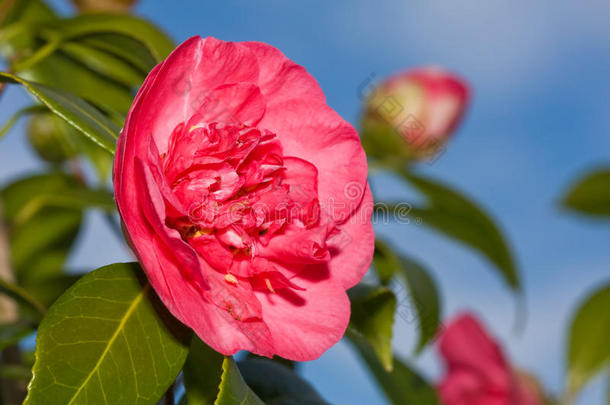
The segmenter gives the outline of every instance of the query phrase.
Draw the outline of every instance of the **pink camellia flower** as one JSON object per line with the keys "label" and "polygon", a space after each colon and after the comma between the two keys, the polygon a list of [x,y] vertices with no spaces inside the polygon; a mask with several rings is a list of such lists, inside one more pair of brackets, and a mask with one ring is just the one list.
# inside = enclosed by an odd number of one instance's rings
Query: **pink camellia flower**
{"label": "pink camellia flower", "polygon": [[539,405],[543,403],[539,390],[532,381],[523,374],[515,372],[505,358],[500,347],[486,332],[476,319],[470,313],[458,317],[446,328],[441,337],[440,344],[440,351],[445,361],[447,368],[447,373],[439,387],[439,393],[443,404],[448,405]]}
{"label": "pink camellia flower", "polygon": [[407,71],[388,78],[372,93],[367,102],[367,107],[364,117],[364,132],[367,137],[397,137],[396,141],[385,139],[370,139],[366,141],[386,148],[381,153],[401,152],[405,156],[416,159],[424,158],[436,154],[444,145],[455,130],[465,112],[470,92],[467,83],[458,77],[438,67],[430,67]]}
{"label": "pink camellia flower", "polygon": [[372,199],[368,184],[366,159],[356,131],[326,104],[325,98],[315,79],[272,46],[254,42],[232,43],[210,38],[193,37],[183,43],[163,62],[152,70],[134,100],[119,140],[114,169],[114,185],[117,203],[128,238],[155,291],[172,314],[192,329],[215,350],[227,355],[243,349],[265,356],[277,355],[299,361],[315,359],[341,338],[349,321],[350,306],[345,290],[357,283],[369,267],[373,252],[374,236],[371,221]]}

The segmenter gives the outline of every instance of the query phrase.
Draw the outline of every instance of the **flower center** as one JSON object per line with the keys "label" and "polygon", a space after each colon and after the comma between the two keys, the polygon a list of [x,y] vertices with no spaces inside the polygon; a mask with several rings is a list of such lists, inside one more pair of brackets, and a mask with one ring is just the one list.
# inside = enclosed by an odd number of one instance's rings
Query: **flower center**
{"label": "flower center", "polygon": [[[314,231],[320,227],[321,219],[316,187],[317,173],[314,166],[300,159],[284,157],[281,145],[274,133],[252,127],[219,123],[195,123],[191,121],[177,125],[170,137],[167,153],[161,156],[164,174],[177,203],[172,204],[166,197],[167,226],[177,230],[185,241],[191,245],[215,270],[228,274],[225,280],[230,284],[237,284],[238,280],[233,274],[246,277],[275,270],[272,260],[307,262],[307,257],[314,261],[328,260],[329,254],[325,246],[326,232],[321,236]],[[299,239],[293,247],[298,254],[280,254],[272,240],[280,235],[291,244],[293,234],[313,236]],[[269,291],[275,291],[268,278],[264,281]]]}

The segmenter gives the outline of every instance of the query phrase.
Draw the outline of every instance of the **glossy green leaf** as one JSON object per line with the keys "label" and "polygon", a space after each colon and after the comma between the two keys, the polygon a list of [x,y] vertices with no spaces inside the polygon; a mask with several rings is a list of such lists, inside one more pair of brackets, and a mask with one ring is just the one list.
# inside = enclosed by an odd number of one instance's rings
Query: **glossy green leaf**
{"label": "glossy green leaf", "polygon": [[85,65],[61,52],[56,52],[30,69],[19,73],[19,76],[32,82],[41,83],[74,95],[99,108],[110,115],[115,114],[126,115],[133,99],[133,90],[90,69]]}
{"label": "glossy green leaf", "polygon": [[94,34],[79,38],[79,41],[92,47],[98,49],[103,50],[116,56],[126,61],[144,73],[148,73],[158,62],[150,52],[146,46],[139,41],[123,35],[117,34],[108,34],[102,33],[100,34]]}
{"label": "glossy green leaf", "polygon": [[173,41],[163,32],[159,28],[145,20],[131,15],[122,15],[88,14],[66,19],[52,23],[53,32],[60,36],[63,40],[67,40],[95,34],[119,34],[137,40],[145,45],[158,62],[162,61],[175,47]]}
{"label": "glossy green leaf", "polygon": [[[394,288],[398,302],[398,309],[397,314],[400,320],[409,324],[414,322],[416,312],[419,339],[414,352],[420,353],[426,345],[432,341],[436,335],[441,319],[441,298],[435,281],[428,270],[415,260],[399,254],[392,249],[389,245],[377,237],[375,244],[375,253],[373,261],[376,270],[382,279],[390,280],[393,276],[403,280],[404,284],[397,282],[393,283]],[[385,284],[390,283],[386,280]]]}
{"label": "glossy green leaf", "polygon": [[358,333],[370,344],[373,349],[386,370],[391,372],[392,368],[392,337],[394,318],[397,301],[395,295],[390,289],[361,283],[350,289],[348,292],[351,303],[351,310],[350,327],[353,333]]}
{"label": "glossy green leaf", "polygon": [[576,311],[570,325],[567,351],[568,377],[568,389],[573,396],[583,388],[585,384],[606,367],[610,367],[610,346],[609,342],[610,334],[610,284],[606,284],[584,300]]}
{"label": "glossy green leaf", "polygon": [[116,81],[128,87],[136,87],[142,84],[146,73],[139,70],[127,62],[111,54],[93,47],[77,42],[69,42],[61,45],[61,50],[69,56],[86,66],[93,71]]}
{"label": "glossy green leaf", "polygon": [[87,274],[57,300],[47,313],[38,331],[36,358],[27,398],[24,403],[28,405],[97,404],[155,404],[173,382],[183,366],[188,350],[184,342],[188,339],[187,332],[158,302],[136,263],[110,265]]}
{"label": "glossy green leaf", "polygon": [[610,168],[602,168],[589,173],[577,181],[569,190],[563,198],[562,205],[566,208],[582,214],[598,216],[610,216]]}
{"label": "glossy green leaf", "polygon": [[394,365],[392,372],[386,370],[371,347],[361,336],[348,333],[349,340],[363,360],[371,374],[384,393],[391,404],[398,405],[435,405],[439,404],[435,388],[431,385],[416,372],[401,360],[395,357],[393,361]]}
{"label": "glossy green leaf", "polygon": [[[400,257],[401,267],[409,292],[409,298],[415,306],[417,312],[419,331],[419,339],[415,352],[420,353],[427,344],[433,340],[440,325],[441,313],[440,303],[441,299],[434,280],[426,269],[420,264],[412,259],[404,257]],[[401,316],[401,308],[397,313]]]}
{"label": "glossy green leaf", "polygon": [[215,402],[215,405],[265,405],[263,401],[250,389],[244,380],[234,360],[230,357],[225,357],[222,366],[222,379],[219,388],[218,396]]}
{"label": "glossy green leaf", "polygon": [[69,93],[25,80],[9,73],[0,72],[0,81],[20,84],[26,88],[29,92],[56,114],[61,117],[71,125],[80,131],[98,145],[113,154],[116,147],[115,143],[120,130],[115,124],[93,107],[83,100]]}
{"label": "glossy green leaf", "polygon": [[521,291],[521,281],[510,249],[499,228],[485,211],[468,198],[444,185],[408,172],[403,169],[401,174],[407,181],[427,197],[428,205],[421,207],[413,206],[411,212],[412,217],[422,219],[422,225],[430,227],[441,233],[467,245],[484,255],[499,271],[502,278],[513,291]]}
{"label": "glossy green leaf", "polygon": [[218,353],[201,341],[198,337],[194,336],[191,343],[190,350],[183,371],[186,396],[188,405],[213,405],[217,397],[221,379],[224,356]]}
{"label": "glossy green leaf", "polygon": [[271,360],[259,358],[257,359],[248,359],[238,363],[239,369],[244,379],[248,385],[256,394],[261,399],[267,404],[287,404],[328,405],[313,388],[313,387],[292,370],[289,368]]}
{"label": "glossy green leaf", "polygon": [[[50,85],[54,88],[63,90],[78,96],[109,113],[116,111],[123,114],[127,112],[133,97],[132,90],[89,69],[84,65],[60,51],[51,54],[30,68],[19,73],[19,76],[30,81]],[[40,0],[22,0],[17,2],[9,19],[12,24],[0,33],[0,50],[7,61],[18,63],[30,57],[42,45],[36,28],[40,27],[42,23],[57,20],[57,16]]]}

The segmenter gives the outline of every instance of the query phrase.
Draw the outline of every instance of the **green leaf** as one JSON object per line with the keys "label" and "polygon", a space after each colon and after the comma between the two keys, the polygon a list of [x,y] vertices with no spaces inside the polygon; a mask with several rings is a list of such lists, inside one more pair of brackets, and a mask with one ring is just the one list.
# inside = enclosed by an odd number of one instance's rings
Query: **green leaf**
{"label": "green leaf", "polygon": [[157,63],[156,59],[150,52],[146,46],[139,41],[123,35],[117,34],[103,34],[94,34],[79,38],[79,41],[90,46],[110,53],[128,62],[144,73],[148,73]]}
{"label": "green leaf", "polygon": [[172,40],[156,26],[140,18],[128,15],[123,15],[87,14],[67,19],[63,19],[49,24],[53,29],[53,33],[59,35],[63,41],[67,40],[95,34],[119,34],[136,40],[144,44],[158,62],[162,61],[173,50],[175,46]]}
{"label": "green leaf", "polygon": [[582,214],[596,216],[610,216],[610,168],[602,168],[589,173],[578,180],[565,195],[562,200],[562,205],[566,208]]}
{"label": "green leaf", "polygon": [[584,300],[574,314],[569,330],[569,337],[567,350],[568,376],[568,389],[572,396],[579,392],[587,382],[606,367],[610,366],[610,346],[609,342],[610,332],[610,284],[606,284]]}
{"label": "green leaf", "polygon": [[222,366],[222,379],[219,388],[219,393],[214,405],[265,405],[263,401],[251,390],[245,382],[234,360],[230,357],[225,357]]}
{"label": "green leaf", "polygon": [[373,259],[373,266],[382,284],[387,286],[392,281],[394,276],[400,271],[400,264],[397,255],[390,246],[378,238],[375,238],[375,247]]}
{"label": "green leaf", "polygon": [[407,181],[427,197],[429,203],[424,207],[414,206],[411,211],[411,216],[422,219],[422,224],[432,228],[474,249],[485,256],[489,261],[495,265],[503,279],[513,291],[521,291],[521,283],[518,271],[515,265],[511,251],[504,237],[498,227],[486,212],[466,197],[444,185],[408,172],[402,168],[401,174]]}
{"label": "green leaf", "polygon": [[57,300],[49,310],[39,328],[35,363],[27,397],[24,404],[28,405],[95,404],[106,403],[115,405],[128,404],[155,404],[172,384],[183,365],[188,351],[184,342],[187,338],[187,332],[159,303],[152,293],[150,286],[142,278],[142,274],[137,263],[109,265],[87,274]]}
{"label": "green leaf", "polygon": [[106,212],[113,212],[116,208],[113,195],[111,192],[101,189],[90,189],[83,185],[63,190],[61,194],[45,193],[40,193],[28,201],[21,209],[18,216],[14,218],[15,223],[19,225],[24,223],[29,220],[46,207],[69,208],[79,210],[87,208],[97,208]]}
{"label": "green leaf", "polygon": [[49,305],[75,281],[76,277],[63,274],[65,260],[79,231],[84,208],[98,208],[108,212],[114,212],[115,206],[112,192],[90,189],[74,177],[58,172],[52,174],[30,176],[14,182],[1,191],[0,196],[3,202],[3,215],[8,225],[12,265],[19,285],[45,306]]}
{"label": "green leaf", "polygon": [[[131,89],[92,71],[82,64],[59,50],[51,54],[27,70],[20,72],[19,76],[30,81],[50,85],[54,88],[63,90],[78,96],[109,113],[116,111],[123,114],[127,112],[133,97]],[[13,64],[22,62],[33,54],[41,45],[41,40],[38,35],[38,29],[44,23],[58,20],[56,15],[40,0],[24,0],[17,2],[9,19],[12,24],[0,32],[0,49],[5,59]]]}
{"label": "green leaf", "polygon": [[[419,335],[419,340],[416,349],[416,353],[420,353],[427,344],[433,340],[440,325],[441,314],[440,301],[440,296],[436,287],[434,280],[423,266],[414,260],[404,257],[400,257],[402,272],[409,290],[409,298],[415,305],[418,317]],[[402,312],[399,308],[399,316]]]}
{"label": "green leaf", "polygon": [[190,350],[183,371],[187,402],[190,405],[213,405],[217,397],[219,384],[221,379],[224,356],[218,353],[201,341],[198,337],[194,336],[192,340]]}
{"label": "green leaf", "polygon": [[391,372],[392,368],[392,330],[397,301],[395,295],[390,289],[361,283],[350,289],[348,292],[351,303],[351,310],[350,327],[354,333],[360,334],[371,346],[386,370]]}
{"label": "green leaf", "polygon": [[296,404],[319,405],[328,405],[310,385],[291,369],[272,360],[259,358],[260,359],[248,359],[238,363],[239,369],[244,379],[248,385],[256,394],[260,398],[267,404]]}
{"label": "green leaf", "polygon": [[61,45],[61,50],[93,71],[111,79],[128,87],[135,87],[141,85],[147,72],[143,72],[137,69],[127,62],[113,55],[101,50],[78,42],[69,42]]}
{"label": "green leaf", "polygon": [[133,90],[90,69],[85,65],[62,52],[56,52],[28,70],[20,72],[19,76],[32,82],[41,83],[72,94],[99,108],[110,115],[126,114],[133,100]]}
{"label": "green leaf", "polygon": [[75,178],[62,173],[50,173],[50,174],[30,176],[13,182],[2,190],[0,196],[2,200],[3,216],[8,225],[10,248],[11,263],[19,285],[28,290],[31,283],[35,283],[40,279],[46,279],[60,275],[71,247],[80,229],[82,217],[82,210],[71,207],[64,207],[37,205],[37,209],[33,210],[30,202],[36,200],[40,195],[61,194],[66,190],[77,190],[83,187]]}
{"label": "green leaf", "polygon": [[71,94],[61,90],[51,88],[41,84],[30,82],[9,73],[0,72],[0,81],[20,84],[25,87],[28,91],[52,111],[81,132],[95,143],[109,152],[114,155],[116,139],[120,130],[116,125],[100,112],[83,100]]}
{"label": "green leaf", "polygon": [[394,275],[403,279],[408,289],[406,292],[404,285],[400,283],[394,284],[398,302],[398,316],[408,323],[413,322],[412,305],[414,305],[417,316],[419,337],[415,352],[419,354],[436,335],[441,319],[441,298],[434,280],[427,269],[415,260],[398,254],[385,242],[377,238],[375,244],[374,267],[382,279],[390,280]]}
{"label": "green leaf", "polygon": [[386,371],[384,367],[379,361],[374,351],[367,342],[358,335],[348,333],[349,340],[359,354],[377,383],[383,391],[390,403],[397,405],[434,405],[439,404],[435,389],[412,369],[399,359],[395,357],[393,361],[394,367],[391,372]]}

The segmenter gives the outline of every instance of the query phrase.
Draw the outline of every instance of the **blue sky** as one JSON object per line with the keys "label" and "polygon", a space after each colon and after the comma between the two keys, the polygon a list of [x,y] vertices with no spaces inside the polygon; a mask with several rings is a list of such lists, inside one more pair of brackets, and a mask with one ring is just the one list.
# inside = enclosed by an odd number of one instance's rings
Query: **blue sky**
{"label": "blue sky", "polygon": [[[562,192],[581,172],[610,161],[610,3],[603,1],[462,1],[458,2],[389,0],[384,2],[364,0],[286,2],[279,0],[205,2],[194,0],[175,2],[142,0],[136,11],[161,25],[178,42],[193,35],[212,36],[226,40],[258,40],[273,44],[317,78],[331,106],[355,125],[361,105],[356,88],[371,72],[380,77],[413,66],[436,64],[454,70],[469,80],[474,90],[472,108],[445,154],[432,165],[422,165],[422,172],[443,179],[474,197],[496,216],[514,247],[526,286],[528,321],[524,334],[514,334],[515,302],[488,264],[478,256],[415,225],[378,227],[378,232],[431,267],[443,293],[445,313],[450,316],[467,309],[477,312],[504,344],[514,363],[537,374],[555,392],[561,387],[563,363],[563,339],[571,311],[579,298],[610,275],[609,224],[590,221],[561,212],[555,203]],[[339,344],[319,360],[304,366],[304,374],[324,396],[334,404],[381,404],[380,396],[346,345]],[[70,263],[75,267],[95,267],[129,257],[96,215],[92,215]],[[0,146],[0,182],[37,165],[17,129]],[[394,349],[405,358],[411,358],[414,328],[398,321],[395,332]],[[413,361],[426,375],[438,376],[441,371],[433,348]],[[28,99],[17,89],[12,89],[2,98],[1,120]],[[374,181],[382,197],[403,197],[398,180],[386,176]],[[601,384],[596,384],[582,396],[580,404],[601,404]],[[60,9],[67,10],[64,1],[55,0]]]}

